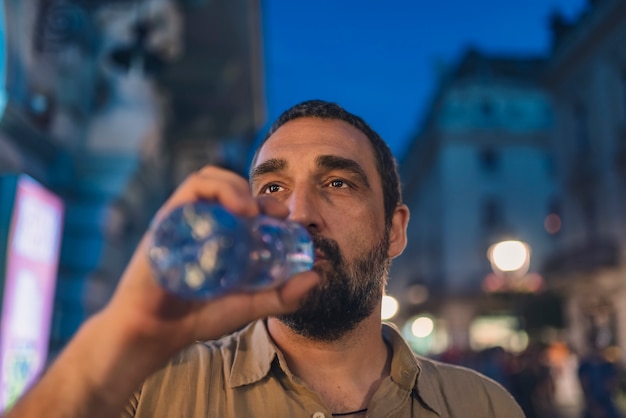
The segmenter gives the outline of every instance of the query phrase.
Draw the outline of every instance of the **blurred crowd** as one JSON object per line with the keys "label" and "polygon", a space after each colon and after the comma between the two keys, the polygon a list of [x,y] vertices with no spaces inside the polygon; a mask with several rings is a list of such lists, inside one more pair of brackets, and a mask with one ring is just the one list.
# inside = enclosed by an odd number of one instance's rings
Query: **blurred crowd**
{"label": "blurred crowd", "polygon": [[514,354],[499,347],[488,348],[480,351],[467,351],[449,350],[439,357],[439,361],[465,366],[478,371],[503,385],[516,399],[528,418],[614,418],[626,416],[621,405],[626,397],[626,371],[618,360],[615,348],[595,349],[583,356],[578,356],[569,350],[566,344],[559,342],[550,344],[536,343],[529,345],[522,353]]}

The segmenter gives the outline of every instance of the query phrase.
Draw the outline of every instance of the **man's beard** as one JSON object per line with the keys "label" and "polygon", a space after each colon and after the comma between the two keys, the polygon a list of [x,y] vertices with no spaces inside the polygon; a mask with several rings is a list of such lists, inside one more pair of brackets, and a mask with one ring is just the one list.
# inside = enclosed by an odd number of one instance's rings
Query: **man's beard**
{"label": "man's beard", "polygon": [[309,339],[328,342],[337,340],[357,327],[359,323],[372,314],[380,301],[386,282],[390,260],[387,254],[389,243],[388,233],[385,233],[383,238],[373,246],[371,250],[357,258],[354,262],[348,263],[343,256],[335,240],[313,235],[314,247],[323,253],[326,261],[313,268],[322,278],[320,286],[309,293],[298,310],[294,313],[278,316],[279,320],[299,334]]}

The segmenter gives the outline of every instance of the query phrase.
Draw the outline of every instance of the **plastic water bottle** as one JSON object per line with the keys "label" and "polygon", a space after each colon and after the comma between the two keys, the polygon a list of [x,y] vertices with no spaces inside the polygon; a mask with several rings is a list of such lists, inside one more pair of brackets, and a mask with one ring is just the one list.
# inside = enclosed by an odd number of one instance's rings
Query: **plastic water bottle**
{"label": "plastic water bottle", "polygon": [[156,280],[168,291],[185,298],[208,299],[234,291],[253,291],[275,287],[283,283],[296,273],[312,269],[314,259],[314,249],[310,236],[304,227],[294,222],[262,215],[254,218],[237,217],[218,204],[206,202],[197,202],[181,206],[174,210],[155,228],[153,241],[149,250],[149,257]]}

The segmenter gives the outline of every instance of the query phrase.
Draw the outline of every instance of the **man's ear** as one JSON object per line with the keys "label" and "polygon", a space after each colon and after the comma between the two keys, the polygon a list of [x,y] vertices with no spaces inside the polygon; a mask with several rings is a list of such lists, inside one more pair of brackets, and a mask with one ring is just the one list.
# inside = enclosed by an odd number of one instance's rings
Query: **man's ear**
{"label": "man's ear", "polygon": [[394,210],[392,218],[391,227],[389,233],[389,245],[388,256],[391,258],[395,258],[403,252],[407,243],[407,228],[410,216],[409,208],[403,204],[398,204]]}

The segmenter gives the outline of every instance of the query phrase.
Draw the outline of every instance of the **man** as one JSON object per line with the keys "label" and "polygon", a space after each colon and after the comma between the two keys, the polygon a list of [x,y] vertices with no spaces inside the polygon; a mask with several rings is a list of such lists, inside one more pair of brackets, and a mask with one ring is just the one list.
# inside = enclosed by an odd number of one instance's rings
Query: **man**
{"label": "man", "polygon": [[[380,322],[380,308],[390,260],[404,251],[409,211],[401,202],[399,182],[394,159],[386,144],[365,122],[333,103],[312,100],[289,109],[274,124],[253,160],[249,183],[232,173],[209,166],[193,175],[181,185],[157,215],[157,221],[177,205],[201,199],[216,200],[235,213],[252,217],[261,212],[280,217],[288,217],[306,226],[314,238],[316,257],[313,272],[301,273],[280,288],[252,294],[233,294],[205,303],[180,301],[154,285],[146,259],[146,237],[133,257],[112,300],[102,312],[89,320],[36,388],[14,409],[15,416],[109,416],[124,404],[124,396],[139,387],[124,409],[123,416],[152,417],[365,417],[524,417],[515,402],[499,385],[473,372],[415,357],[396,330]],[[243,329],[216,340],[248,323]],[[195,340],[200,341],[181,351]]]}

